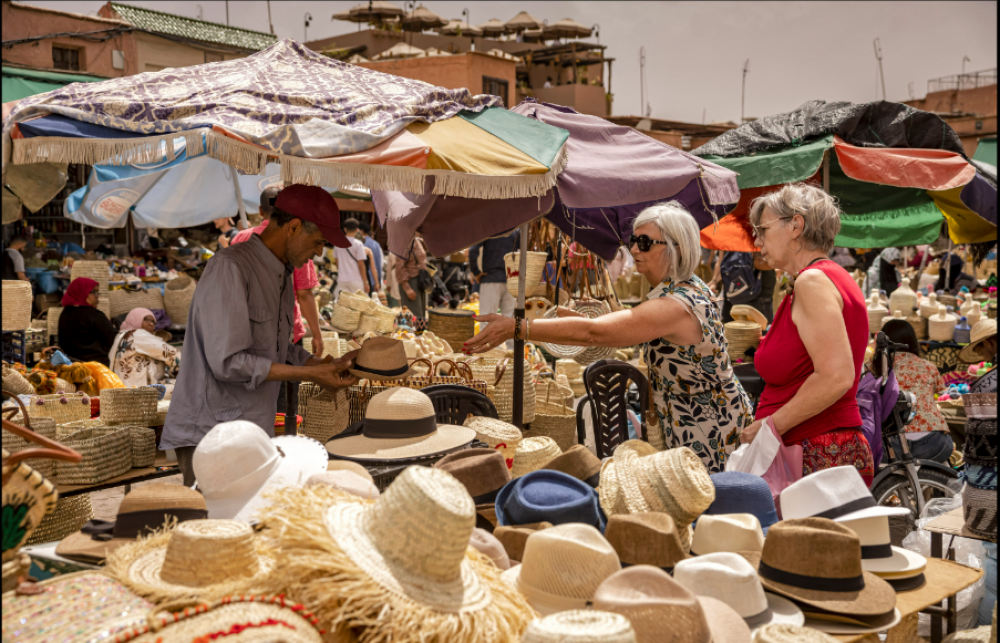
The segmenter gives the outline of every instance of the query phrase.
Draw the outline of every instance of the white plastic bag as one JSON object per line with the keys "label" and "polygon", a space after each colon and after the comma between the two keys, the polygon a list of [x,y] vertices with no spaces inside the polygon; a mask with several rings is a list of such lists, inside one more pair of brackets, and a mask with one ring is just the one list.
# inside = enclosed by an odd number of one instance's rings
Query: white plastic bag
{"label": "white plastic bag", "polygon": [[761,477],[767,472],[778,453],[781,445],[771,430],[766,425],[761,427],[752,443],[748,444],[741,444],[727,459],[724,471],[734,471],[746,473]]}

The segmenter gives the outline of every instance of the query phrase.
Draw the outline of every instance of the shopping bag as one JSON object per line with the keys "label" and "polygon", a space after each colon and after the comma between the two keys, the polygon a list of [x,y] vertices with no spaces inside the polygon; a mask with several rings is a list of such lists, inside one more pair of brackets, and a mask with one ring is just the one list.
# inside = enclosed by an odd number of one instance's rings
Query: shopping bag
{"label": "shopping bag", "polygon": [[780,515],[778,497],[782,491],[802,477],[802,448],[800,444],[785,446],[779,434],[768,416],[754,441],[748,445],[742,445],[727,459],[725,471],[741,471],[762,477],[767,482]]}

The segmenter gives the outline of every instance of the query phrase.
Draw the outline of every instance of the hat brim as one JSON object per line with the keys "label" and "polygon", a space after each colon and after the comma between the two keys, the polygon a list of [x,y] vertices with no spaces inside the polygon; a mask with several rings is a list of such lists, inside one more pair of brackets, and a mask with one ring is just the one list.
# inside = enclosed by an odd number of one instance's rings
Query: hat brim
{"label": "hat brim", "polygon": [[926,577],[922,572],[915,575],[908,577],[896,579],[886,579],[898,594],[900,592],[911,591],[923,587],[926,583]]}
{"label": "hat brim", "polygon": [[338,248],[346,249],[352,247],[350,241],[339,227],[330,226],[326,224],[313,221],[320,230],[324,239],[329,243]]}
{"label": "hat brim", "polygon": [[926,558],[919,554],[902,548],[892,546],[892,557],[873,559],[862,559],[862,566],[865,571],[871,572],[883,578],[899,578],[908,577],[922,572],[926,567],[927,562]]}
{"label": "hat brim", "polygon": [[870,507],[835,518],[834,521],[839,523],[870,518],[886,516],[896,516],[909,515],[912,511],[903,507],[896,507],[877,506]]}
{"label": "hat brim", "polygon": [[811,613],[806,615],[805,626],[830,634],[859,635],[884,631],[896,626],[901,621],[902,615],[897,607],[880,618],[873,618],[866,625],[848,623],[837,620],[828,620],[828,618],[816,618],[817,614]]}
{"label": "hat brim", "polygon": [[963,347],[959,353],[958,360],[964,363],[972,364],[981,362],[985,360],[974,350],[986,341],[997,336],[995,335],[996,334],[984,337]]}
{"label": "hat brim", "polygon": [[861,591],[839,592],[806,589],[772,581],[762,576],[760,578],[765,590],[787,597],[801,604],[829,612],[867,617],[873,617],[885,614],[895,607],[896,598],[894,589],[884,580],[870,572],[863,571],[865,587]]}
{"label": "hat brim", "polygon": [[284,454],[276,471],[261,484],[240,494],[229,497],[204,497],[210,519],[234,519],[249,523],[254,520],[258,510],[269,505],[270,501],[262,496],[271,489],[289,486],[304,486],[305,482],[314,474],[326,471],[328,458],[321,443],[305,436],[279,436],[272,439]]}
{"label": "hat brim", "polygon": [[56,548],[55,553],[59,556],[78,562],[95,565],[102,564],[108,556],[123,546],[136,542],[136,539],[128,538],[114,538],[104,541],[93,540],[89,534],[79,531],[64,538]]}
{"label": "hat brim", "polygon": [[[439,425],[433,433],[413,438],[395,439],[370,438],[363,435],[353,435],[332,439],[326,443],[326,451],[335,457],[355,461],[400,461],[415,458],[442,455],[471,443],[476,438],[476,432],[470,428],[453,425]],[[363,421],[348,429],[345,433],[350,432],[359,425],[363,426]]]}
{"label": "hat brim", "polygon": [[786,624],[800,626],[804,625],[805,617],[801,609],[792,601],[784,597],[768,592],[764,592],[768,607],[765,618],[747,623],[755,631],[762,626],[773,624]]}
{"label": "hat brim", "polygon": [[356,376],[360,379],[365,379],[371,381],[394,381],[411,377],[418,374],[416,368],[411,365],[404,373],[397,375],[383,375],[375,374],[365,370],[355,363],[355,367],[347,370]]}
{"label": "hat brim", "polygon": [[714,598],[703,596],[697,596],[696,599],[700,604],[704,612],[712,638],[712,643],[751,643],[751,631],[745,620],[730,606]]}
{"label": "hat brim", "polygon": [[519,564],[513,565],[515,561],[511,561],[513,566],[509,569],[501,572],[501,579],[511,585],[522,593],[532,607],[543,617],[560,612],[574,610],[583,610],[587,608],[589,601],[585,599],[579,599],[552,595],[533,589],[522,584],[520,578],[523,565]]}

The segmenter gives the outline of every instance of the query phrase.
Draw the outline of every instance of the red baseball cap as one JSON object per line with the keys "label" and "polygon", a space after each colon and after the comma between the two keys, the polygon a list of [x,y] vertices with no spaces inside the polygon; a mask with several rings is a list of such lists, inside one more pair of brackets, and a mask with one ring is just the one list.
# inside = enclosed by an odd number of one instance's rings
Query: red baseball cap
{"label": "red baseball cap", "polygon": [[337,247],[344,248],[351,248],[351,243],[339,227],[340,211],[332,195],[321,187],[297,184],[286,187],[280,191],[274,201],[275,207],[304,221],[308,221],[317,225],[326,241]]}

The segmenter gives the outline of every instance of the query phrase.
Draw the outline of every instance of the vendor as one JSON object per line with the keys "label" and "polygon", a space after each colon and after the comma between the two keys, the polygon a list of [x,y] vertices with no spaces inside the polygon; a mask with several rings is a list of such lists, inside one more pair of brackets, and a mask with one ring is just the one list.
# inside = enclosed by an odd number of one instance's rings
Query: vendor
{"label": "vendor", "polygon": [[29,281],[26,271],[24,258],[21,252],[27,245],[27,240],[21,236],[16,236],[11,241],[6,252],[3,254],[3,280],[14,280]]}
{"label": "vendor", "polygon": [[[535,342],[583,346],[625,347],[646,343],[643,358],[648,367],[658,422],[649,427],[650,442],[668,448],[687,446],[699,455],[711,473],[722,472],[727,457],[736,446],[738,433],[753,422],[751,401],[734,375],[719,311],[708,286],[693,273],[700,260],[700,231],[694,218],[678,204],[673,202],[645,208],[634,221],[631,249],[638,272],[655,286],[641,305],[590,320],[560,307],[560,319],[523,321],[519,337]],[[489,325],[464,345],[465,352],[482,353],[514,338],[516,326],[514,319],[489,313],[475,318]]]}
{"label": "vendor", "polygon": [[291,343],[295,292],[292,271],[321,253],[326,242],[345,248],[349,243],[335,223],[340,218],[333,197],[320,187],[295,185],[284,188],[273,201],[269,223],[261,233],[217,253],[207,265],[192,300],[188,318],[183,359],[160,443],[160,450],[175,449],[186,487],[195,484],[192,457],[199,442],[217,423],[238,420],[251,421],[273,436],[279,384],[286,381],[311,381],[327,389],[345,388],[357,380],[346,371],[353,364],[354,352],[332,362],[314,356],[300,346]]}
{"label": "vendor", "polygon": [[76,361],[94,361],[109,367],[109,352],[115,340],[116,332],[110,321],[104,313],[97,309],[100,291],[98,282],[92,279],[82,277],[72,280],[62,300],[62,305],[64,309],[59,318],[58,333],[60,347],[67,356]]}
{"label": "vendor", "polygon": [[883,250],[875,259],[867,274],[868,289],[883,291],[890,293],[898,287],[901,281],[900,274],[897,268],[901,261],[901,254],[899,249],[890,247]]}
{"label": "vendor", "polygon": [[[144,308],[136,308],[128,313],[109,353],[110,369],[120,377],[126,386],[143,386],[153,384],[165,384],[169,393],[173,387],[173,382],[169,379],[175,374],[180,355],[176,349],[154,334],[156,321],[152,311]],[[170,399],[169,395],[164,399]]]}

